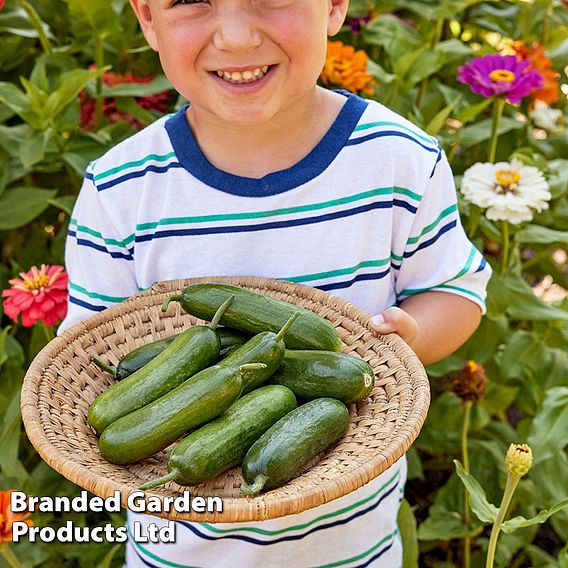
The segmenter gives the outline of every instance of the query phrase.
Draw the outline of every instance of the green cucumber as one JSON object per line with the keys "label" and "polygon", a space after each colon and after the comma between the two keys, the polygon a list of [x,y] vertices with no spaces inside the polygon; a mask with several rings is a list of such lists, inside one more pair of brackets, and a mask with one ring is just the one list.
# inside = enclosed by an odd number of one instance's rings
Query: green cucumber
{"label": "green cucumber", "polygon": [[300,398],[308,400],[324,397],[336,398],[346,404],[357,402],[366,399],[373,389],[375,378],[373,368],[361,358],[338,352],[333,352],[302,350],[286,350],[284,357],[279,367],[270,378],[270,382],[288,387]]}
{"label": "green cucumber", "polygon": [[211,365],[217,360],[220,349],[220,340],[215,330],[218,324],[220,316],[233,299],[229,298],[219,307],[209,326],[194,326],[183,332],[163,351],[151,361],[122,381],[112,385],[94,400],[89,409],[87,417],[89,423],[99,435],[114,421],[152,402],[173,389],[199,371]]}
{"label": "green cucumber", "polygon": [[277,332],[294,313],[302,314],[293,330],[286,335],[285,343],[288,348],[297,349],[316,349],[332,351],[341,351],[342,344],[337,331],[329,321],[315,313],[290,303],[245,289],[225,284],[210,283],[188,285],[181,293],[170,296],[163,303],[162,310],[166,311],[170,301],[179,301],[184,311],[200,318],[210,319],[216,307],[233,293],[235,300],[222,316],[221,322],[229,327],[253,334],[263,331]]}
{"label": "green cucumber", "polygon": [[286,415],[264,433],[248,451],[242,465],[242,473],[246,484],[241,485],[241,491],[247,495],[253,495],[264,489],[269,489],[281,486],[297,475],[301,468],[321,452],[328,448],[347,432],[349,421],[349,413],[346,406],[340,401],[330,398],[319,398],[300,406]]}
{"label": "green cucumber", "polygon": [[151,456],[169,445],[185,433],[210,421],[226,411],[241,395],[243,387],[242,373],[246,366],[239,368],[215,365],[199,372],[173,390],[147,405],[115,421],[106,428],[99,439],[99,448],[102,455],[107,461],[117,464],[128,464]]}
{"label": "green cucumber", "polygon": [[[118,380],[122,380],[136,371],[152,360],[168,347],[180,334],[179,333],[174,335],[145,344],[131,351],[121,358],[116,367],[111,366],[94,357],[92,359],[94,363],[102,369],[111,374]],[[243,334],[229,328],[222,328],[218,327],[216,330],[220,340],[220,351],[219,356],[223,357],[234,347],[241,345],[245,342],[246,338]]]}
{"label": "green cucumber", "polygon": [[172,480],[181,485],[195,485],[206,482],[230,468],[241,463],[249,449],[258,438],[276,422],[297,406],[295,396],[288,388],[277,385],[272,385],[259,388],[241,398],[226,410],[222,415],[189,434],[178,443],[169,455],[168,464],[169,473],[165,476],[142,485],[139,489],[150,489]]}
{"label": "green cucumber", "polygon": [[220,362],[220,364],[236,367],[249,363],[265,363],[265,368],[247,370],[243,374],[244,387],[243,392],[247,393],[264,383],[278,368],[285,354],[285,340],[293,323],[300,318],[300,314],[294,313],[284,325],[277,334],[270,331],[258,333]]}

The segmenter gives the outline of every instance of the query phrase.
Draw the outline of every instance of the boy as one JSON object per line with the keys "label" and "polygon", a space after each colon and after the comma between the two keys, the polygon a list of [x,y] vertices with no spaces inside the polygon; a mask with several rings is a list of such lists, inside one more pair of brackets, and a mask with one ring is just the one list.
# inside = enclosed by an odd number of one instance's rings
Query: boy
{"label": "boy", "polygon": [[[149,45],[158,52],[165,72],[173,86],[191,102],[172,117],[165,117],[122,143],[89,166],[71,223],[66,252],[70,283],[70,310],[62,329],[161,280],[185,277],[246,274],[286,279],[314,286],[342,297],[375,315],[377,332],[401,334],[425,364],[439,360],[459,347],[474,331],[480,320],[490,269],[461,229],[451,171],[437,142],[383,106],[348,93],[327,91],[315,85],[325,59],[327,36],[338,32],[344,20],[349,0],[130,0]],[[269,567],[338,565],[400,567],[403,557],[395,521],[407,474],[404,457],[378,478],[349,495],[301,514],[259,523],[227,524],[178,523],[176,545],[127,543],[127,566]],[[162,524],[163,520],[129,513],[129,520]]]}

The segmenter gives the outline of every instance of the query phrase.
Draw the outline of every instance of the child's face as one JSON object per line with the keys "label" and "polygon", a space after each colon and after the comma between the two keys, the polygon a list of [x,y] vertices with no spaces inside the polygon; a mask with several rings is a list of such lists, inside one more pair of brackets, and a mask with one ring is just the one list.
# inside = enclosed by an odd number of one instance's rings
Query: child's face
{"label": "child's face", "polygon": [[164,72],[176,89],[191,102],[192,112],[212,115],[224,122],[243,125],[263,124],[315,93],[314,87],[325,60],[327,36],[335,34],[342,25],[349,0],[130,0],[149,44],[159,53]]}

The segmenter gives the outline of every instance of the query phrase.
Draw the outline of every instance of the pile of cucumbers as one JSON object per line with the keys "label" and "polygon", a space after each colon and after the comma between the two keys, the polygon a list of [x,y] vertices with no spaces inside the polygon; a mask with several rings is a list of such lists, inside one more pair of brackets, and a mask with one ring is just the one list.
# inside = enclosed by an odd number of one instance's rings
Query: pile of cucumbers
{"label": "pile of cucumbers", "polygon": [[342,437],[348,429],[349,415],[346,405],[363,400],[370,394],[374,385],[374,369],[363,359],[340,352],[342,344],[336,329],[321,316],[290,303],[234,286],[214,283],[202,283],[188,286],[165,300],[161,311],[166,311],[171,301],[178,301],[186,312],[211,323],[195,326],[179,334],[139,347],[122,358],[115,368],[93,358],[95,363],[118,380],[93,401],[88,413],[88,422],[98,435],[101,454],[108,461],[117,464],[128,464],[150,457],[179,439],[168,457],[168,474],[142,485],[140,489],[150,489],[172,480],[185,486],[203,483],[241,463],[245,483],[240,487],[244,494],[253,495],[264,489],[279,487],[295,476],[307,463]]}

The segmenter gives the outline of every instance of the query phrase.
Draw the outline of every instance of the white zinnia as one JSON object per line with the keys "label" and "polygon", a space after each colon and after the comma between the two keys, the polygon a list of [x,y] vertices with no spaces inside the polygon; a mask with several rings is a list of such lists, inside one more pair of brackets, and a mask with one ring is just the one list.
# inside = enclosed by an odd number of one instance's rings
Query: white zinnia
{"label": "white zinnia", "polygon": [[564,130],[564,114],[562,110],[553,108],[544,103],[537,105],[530,114],[531,119],[536,127],[541,128],[552,134],[561,134]]}
{"label": "white zinnia", "polygon": [[548,184],[541,171],[534,167],[526,165],[514,158],[511,162],[487,163],[476,163],[464,173],[461,186],[461,192],[467,200],[486,210],[487,218],[493,220],[503,220],[513,224],[518,224],[532,219],[534,210],[540,211],[547,208],[551,196]]}

